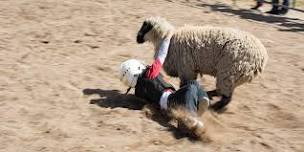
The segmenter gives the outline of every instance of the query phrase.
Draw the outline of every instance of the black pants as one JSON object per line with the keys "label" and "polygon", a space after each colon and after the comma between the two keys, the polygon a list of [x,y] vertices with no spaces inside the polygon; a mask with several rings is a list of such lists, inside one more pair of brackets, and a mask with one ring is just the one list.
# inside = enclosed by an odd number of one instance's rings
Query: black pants
{"label": "black pants", "polygon": [[169,95],[168,100],[168,107],[170,108],[178,106],[185,106],[188,111],[194,114],[196,114],[198,109],[199,101],[204,97],[208,97],[207,93],[201,88],[196,80],[191,80],[193,81],[190,81],[185,84],[178,90]]}

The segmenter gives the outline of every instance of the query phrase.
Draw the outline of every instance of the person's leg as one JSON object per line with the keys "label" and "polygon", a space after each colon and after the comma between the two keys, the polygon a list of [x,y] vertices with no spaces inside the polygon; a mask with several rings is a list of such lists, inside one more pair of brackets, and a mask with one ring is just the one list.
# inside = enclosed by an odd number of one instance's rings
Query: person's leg
{"label": "person's leg", "polygon": [[278,10],[278,9],[279,5],[278,7],[279,1],[280,0],[272,0],[272,9],[277,10]]}
{"label": "person's leg", "polygon": [[197,93],[198,97],[198,103],[197,112],[198,116],[200,116],[206,111],[207,111],[208,108],[210,104],[209,95],[205,92],[203,86],[202,88],[196,80],[194,83],[193,81],[193,85],[195,85],[195,87],[196,87],[198,91],[197,90],[198,95]]}
{"label": "person's leg", "polygon": [[254,9],[255,10],[262,6],[264,2],[264,0],[257,0],[256,6],[250,9]]}
{"label": "person's leg", "polygon": [[280,14],[286,14],[288,11],[289,4],[289,0],[283,0],[282,6],[283,5],[280,11]]}
{"label": "person's leg", "polygon": [[289,6],[289,0],[283,0],[283,5],[285,6]]}
{"label": "person's leg", "polygon": [[197,89],[194,85],[191,85],[190,81],[185,84],[178,90],[171,94],[168,98],[168,107],[171,108],[177,108],[184,107],[186,110],[194,115],[196,115],[197,109],[198,100]]}
{"label": "person's leg", "polygon": [[180,89],[173,93],[168,97],[168,105],[169,109],[177,109],[172,111],[172,115],[178,122],[178,128],[183,132],[192,136],[196,136],[197,137],[206,130],[205,129],[203,122],[200,121],[197,116],[198,114],[198,110],[201,100],[199,100],[208,95],[202,91],[196,81],[188,81],[187,83],[183,85]]}
{"label": "person's leg", "polygon": [[168,98],[168,102],[169,107],[180,106],[184,106],[189,112],[194,114],[195,115],[199,115],[199,116],[208,108],[209,104],[209,99],[207,94],[200,86],[197,81],[193,80],[192,81],[188,81],[185,85],[175,92],[171,94]]}
{"label": "person's leg", "polygon": [[277,14],[275,15],[279,14],[279,8],[278,3],[279,5],[279,0],[272,0],[272,9],[269,11],[265,13],[273,14]]}

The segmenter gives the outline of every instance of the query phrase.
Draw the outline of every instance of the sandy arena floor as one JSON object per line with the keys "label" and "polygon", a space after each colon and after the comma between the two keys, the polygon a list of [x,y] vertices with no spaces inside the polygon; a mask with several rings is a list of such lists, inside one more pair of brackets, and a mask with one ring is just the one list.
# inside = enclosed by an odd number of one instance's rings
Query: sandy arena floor
{"label": "sandy arena floor", "polygon": [[[0,152],[60,152],[141,151],[145,152],[170,151],[194,152],[199,151],[235,151],[252,152],[259,151],[288,152],[293,151],[304,152],[304,14],[292,11],[286,16],[271,16],[258,11],[249,10],[254,2],[240,2],[234,7],[231,1],[225,0],[200,0],[94,0],[0,0]],[[208,135],[212,142],[194,141],[180,135],[158,115],[147,117],[148,108],[131,95],[123,95],[126,89],[118,79],[118,67],[121,62],[130,58],[137,58],[152,63],[152,44],[137,45],[136,40],[136,34],[144,18],[153,15],[159,15],[165,17],[176,26],[187,24],[208,25],[232,27],[250,32],[260,38],[268,50],[270,58],[266,71],[262,76],[251,83],[243,85],[236,90],[233,100],[226,111],[220,114],[212,113],[207,113],[203,119],[208,126]],[[214,88],[214,79],[208,76],[198,80],[209,90]],[[83,95],[83,89],[91,89],[92,95]],[[178,84],[177,79],[170,79],[173,83]],[[264,6],[263,11],[267,10],[270,6]],[[91,100],[99,104],[90,104]]]}

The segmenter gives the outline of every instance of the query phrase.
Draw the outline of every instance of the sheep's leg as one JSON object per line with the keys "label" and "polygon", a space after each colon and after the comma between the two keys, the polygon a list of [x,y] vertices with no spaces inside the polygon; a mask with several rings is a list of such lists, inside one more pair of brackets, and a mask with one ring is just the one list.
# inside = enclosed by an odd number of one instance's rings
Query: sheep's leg
{"label": "sheep's leg", "polygon": [[216,96],[220,96],[219,95],[216,90],[211,90],[213,91],[207,91],[207,92],[209,99],[211,99]]}
{"label": "sheep's leg", "polygon": [[227,105],[231,102],[232,96],[228,96],[222,95],[222,96],[221,100],[210,106],[212,107],[209,107],[215,111],[220,111],[221,110]]}
{"label": "sheep's leg", "polygon": [[224,73],[219,73],[217,77],[216,88],[218,95],[222,96],[221,97],[221,100],[213,104],[209,107],[215,111],[219,111],[221,110],[231,102],[233,92],[234,88],[234,80],[232,76],[227,72],[222,72]]}

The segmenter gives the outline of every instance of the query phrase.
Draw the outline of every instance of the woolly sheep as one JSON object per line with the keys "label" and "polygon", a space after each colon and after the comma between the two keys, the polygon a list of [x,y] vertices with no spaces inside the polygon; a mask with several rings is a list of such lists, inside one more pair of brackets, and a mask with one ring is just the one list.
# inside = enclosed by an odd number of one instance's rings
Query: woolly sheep
{"label": "woolly sheep", "polygon": [[219,110],[225,107],[231,100],[234,89],[238,86],[246,82],[249,82],[263,71],[268,59],[268,55],[266,50],[262,43],[255,37],[249,33],[230,28],[213,27],[203,26],[193,26],[187,25],[175,29],[166,19],[158,17],[152,17],[145,19],[137,35],[137,43],[152,42],[155,50],[154,58],[157,55],[162,41],[167,38],[171,38],[167,56],[166,56],[163,67],[168,76],[179,77],[181,81],[181,85],[190,80],[196,79],[198,74],[207,74],[216,77],[216,89],[212,91],[208,91],[208,94],[211,99],[215,96],[222,96],[221,100],[210,107],[215,110]]}

